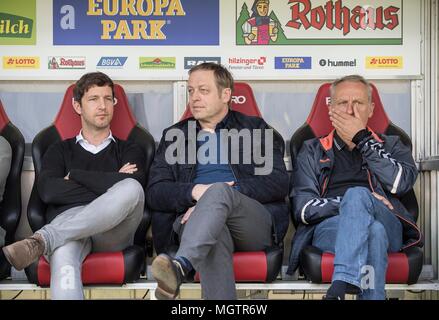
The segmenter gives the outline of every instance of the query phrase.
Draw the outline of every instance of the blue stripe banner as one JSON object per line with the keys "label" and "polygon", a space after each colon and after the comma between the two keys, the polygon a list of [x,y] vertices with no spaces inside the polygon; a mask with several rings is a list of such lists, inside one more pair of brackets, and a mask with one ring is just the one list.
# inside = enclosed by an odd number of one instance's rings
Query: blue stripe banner
{"label": "blue stripe banner", "polygon": [[91,0],[85,1],[53,0],[53,45],[143,45],[147,46],[174,45],[219,45],[219,0]]}

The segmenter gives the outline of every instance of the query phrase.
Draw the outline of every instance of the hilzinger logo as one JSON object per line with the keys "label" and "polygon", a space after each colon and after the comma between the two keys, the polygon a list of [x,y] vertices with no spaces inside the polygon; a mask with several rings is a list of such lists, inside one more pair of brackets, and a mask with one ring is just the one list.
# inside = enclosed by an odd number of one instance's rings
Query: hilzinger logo
{"label": "hilzinger logo", "polygon": [[261,70],[265,68],[265,65],[267,61],[267,59],[264,55],[263,57],[255,58],[229,58],[228,61],[230,70],[231,69],[254,69]]}
{"label": "hilzinger logo", "polygon": [[322,67],[356,67],[357,65],[357,61],[356,59],[350,60],[336,60],[326,59],[322,59],[320,60],[319,61],[319,65]]}
{"label": "hilzinger logo", "polygon": [[229,58],[229,64],[243,64],[248,65],[253,64],[264,65],[266,62],[266,57],[260,57],[259,59],[241,58]]}
{"label": "hilzinger logo", "polygon": [[33,20],[28,18],[9,14],[3,13],[0,12],[0,37],[11,38],[31,38],[33,26]]}

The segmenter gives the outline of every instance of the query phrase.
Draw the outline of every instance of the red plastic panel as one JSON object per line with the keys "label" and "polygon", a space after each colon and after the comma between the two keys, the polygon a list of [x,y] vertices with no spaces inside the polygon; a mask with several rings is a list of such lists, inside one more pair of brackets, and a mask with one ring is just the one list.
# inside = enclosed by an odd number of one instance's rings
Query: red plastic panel
{"label": "red plastic panel", "polygon": [[[311,110],[306,122],[308,123],[316,137],[326,136],[327,134],[334,129],[329,119],[328,110],[328,106],[330,102],[330,83],[324,83],[319,89],[317,93]],[[372,87],[372,102],[375,104],[373,116],[368,120],[368,125],[375,133],[384,133],[389,125],[389,119],[385,111],[377,89],[373,84]]]}
{"label": "red plastic panel", "polygon": [[[137,123],[129,105],[127,97],[123,89],[120,85],[115,84],[114,86],[115,96],[117,100],[117,104],[115,105],[113,118],[111,124],[111,128],[113,135],[121,139],[126,140],[132,129]],[[64,96],[64,98],[54,122],[55,127],[63,140],[74,137],[79,133],[81,126],[80,116],[74,111],[72,103],[73,99],[73,89],[75,85],[73,83],[67,90]]]}
{"label": "red plastic panel", "polygon": [[[407,257],[405,253],[390,253],[388,256],[388,266],[386,274],[386,283],[396,283],[402,284],[407,283],[409,274],[409,266]],[[322,276],[322,283],[330,283],[334,269],[334,255],[326,252],[322,254],[321,270]]]}
{"label": "red plastic panel", "polygon": [[[83,263],[82,270],[82,280],[83,284],[123,284],[125,273],[123,253],[120,251],[116,252],[94,253],[87,256]],[[45,286],[50,285],[50,268],[49,264],[45,258],[41,256],[38,267],[38,281],[40,285]]]}
{"label": "red plastic panel", "polygon": [[[240,282],[265,282],[267,277],[267,260],[265,252],[261,251],[255,252],[240,252],[234,253],[233,258],[233,262],[235,277],[235,281]],[[198,272],[195,277],[195,281],[200,281]]]}
{"label": "red plastic panel", "polygon": [[322,254],[321,267],[322,279],[322,283],[330,283],[332,279],[332,275],[334,270],[334,255],[326,252]]}
{"label": "red plastic panel", "polygon": [[[231,109],[242,113],[251,116],[263,117],[262,116],[256,102],[253,92],[252,88],[246,83],[240,82],[234,83],[234,90],[232,94],[232,104]],[[184,120],[192,116],[190,109],[188,105],[181,119]]]}
{"label": "red plastic panel", "polygon": [[388,266],[386,276],[386,283],[407,283],[410,270],[409,271],[409,266],[408,259],[405,253],[391,253],[388,257]]}
{"label": "red plastic panel", "polygon": [[6,125],[10,122],[8,116],[6,114],[2,104],[0,100],[0,133]]}

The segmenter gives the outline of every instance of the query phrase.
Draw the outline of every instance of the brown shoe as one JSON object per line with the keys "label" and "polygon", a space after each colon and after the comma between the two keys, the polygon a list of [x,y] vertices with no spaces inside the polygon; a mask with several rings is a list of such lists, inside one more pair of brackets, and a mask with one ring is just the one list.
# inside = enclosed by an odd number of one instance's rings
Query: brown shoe
{"label": "brown shoe", "polygon": [[173,259],[166,254],[159,254],[154,260],[152,264],[152,274],[157,282],[157,287],[155,293],[156,298],[159,300],[167,300],[176,299],[179,293],[179,288],[185,278],[183,270],[179,262]]}
{"label": "brown shoe", "polygon": [[38,259],[38,258],[44,254],[45,244],[44,240],[40,234],[36,233],[30,237],[7,246],[2,248],[5,256],[9,263],[17,270],[21,270],[28,266]]}

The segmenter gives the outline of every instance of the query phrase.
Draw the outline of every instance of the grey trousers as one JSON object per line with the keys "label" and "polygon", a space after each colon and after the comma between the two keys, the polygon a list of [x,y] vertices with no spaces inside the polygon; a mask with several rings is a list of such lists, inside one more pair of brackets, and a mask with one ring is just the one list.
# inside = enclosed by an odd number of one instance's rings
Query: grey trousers
{"label": "grey trousers", "polygon": [[11,147],[8,142],[4,137],[0,136],[0,202],[2,201],[4,192],[5,190],[6,181],[10,170],[12,155],[12,151]]}
{"label": "grey trousers", "polygon": [[259,202],[246,196],[224,183],[215,183],[207,190],[197,203],[189,219],[183,226],[180,222],[182,215],[174,222],[174,230],[180,235],[180,247],[175,256],[182,256],[188,259],[200,275],[203,299],[236,299],[236,294],[233,264],[233,253],[237,251],[260,251],[272,245],[272,222],[270,212]]}
{"label": "grey trousers", "polygon": [[134,236],[143,214],[144,206],[144,191],[141,185],[136,180],[129,178],[115,184],[105,193],[87,205],[72,208],[58,215],[51,223],[46,225],[36,232],[43,236],[46,244],[46,255],[50,263],[51,275],[51,281],[50,286],[52,299],[84,299],[81,277],[82,262],[90,252],[103,252],[120,251],[133,244]]}

